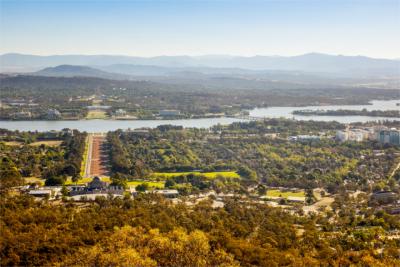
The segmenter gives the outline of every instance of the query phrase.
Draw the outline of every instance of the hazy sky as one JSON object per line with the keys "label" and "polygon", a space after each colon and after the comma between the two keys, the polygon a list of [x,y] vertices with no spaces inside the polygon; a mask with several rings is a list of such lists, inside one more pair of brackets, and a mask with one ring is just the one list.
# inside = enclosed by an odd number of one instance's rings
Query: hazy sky
{"label": "hazy sky", "polygon": [[212,1],[188,0],[163,0],[134,1],[124,0],[111,1],[101,0],[71,1],[0,0],[0,53],[16,52],[45,55],[56,54],[116,54],[138,56],[223,54],[242,55],[296,55],[311,52],[350,55],[363,55],[386,58],[400,58],[400,0],[270,0],[216,0]]}

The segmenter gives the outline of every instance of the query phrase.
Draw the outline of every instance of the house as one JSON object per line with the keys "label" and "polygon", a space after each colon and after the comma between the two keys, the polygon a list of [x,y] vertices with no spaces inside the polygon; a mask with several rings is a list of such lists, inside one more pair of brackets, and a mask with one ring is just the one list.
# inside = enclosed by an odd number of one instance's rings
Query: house
{"label": "house", "polygon": [[97,199],[95,198],[110,198],[108,197],[117,198],[121,198],[124,196],[121,194],[117,194],[99,193],[96,193],[92,194],[72,195],[69,199],[73,200],[77,202],[81,202],[94,201]]}
{"label": "house", "polygon": [[73,185],[68,187],[69,189],[69,195],[74,197],[74,199],[79,199],[79,196],[98,194],[107,194],[122,195],[125,190],[122,186],[119,186],[111,185],[107,182],[102,181],[99,177],[96,176],[87,185]]}
{"label": "house", "polygon": [[399,197],[397,194],[391,191],[378,191],[380,192],[376,192],[371,195],[371,200],[374,201],[378,202],[380,204],[387,204],[395,202]]}
{"label": "house", "polygon": [[48,198],[48,199],[52,198],[53,194],[53,191],[49,189],[39,189],[37,190],[30,190],[28,194],[35,197],[42,198]]}

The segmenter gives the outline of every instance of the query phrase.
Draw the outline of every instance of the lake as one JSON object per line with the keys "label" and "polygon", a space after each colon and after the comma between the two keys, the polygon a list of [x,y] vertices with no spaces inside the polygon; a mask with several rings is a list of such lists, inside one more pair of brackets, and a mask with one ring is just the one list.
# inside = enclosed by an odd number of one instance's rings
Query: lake
{"label": "lake", "polygon": [[341,109],[354,110],[361,110],[365,108],[369,111],[376,110],[400,110],[400,106],[396,106],[397,103],[400,103],[400,100],[372,100],[370,105],[339,105],[317,106],[293,107],[280,107],[258,108],[254,109],[250,111],[250,116],[258,117],[281,118],[279,117],[288,118],[292,118],[298,120],[332,121],[336,121],[342,123],[365,122],[369,121],[388,120],[393,120],[400,121],[400,118],[375,117],[367,116],[316,116],[314,115],[310,116],[294,115],[291,113],[295,110],[305,110],[303,109],[312,110],[337,110]]}
{"label": "lake", "polygon": [[[244,120],[233,118],[206,118],[202,119],[191,119],[169,120],[132,120],[128,121],[124,120],[90,120],[68,121],[0,121],[0,128],[5,128],[10,130],[31,131],[41,131],[60,130],[66,128],[77,129],[81,131],[92,132],[105,132],[120,129],[133,129],[145,127],[153,128],[162,125],[168,124],[185,127],[206,128],[219,124],[224,125]],[[371,101],[371,105],[350,105],[294,107],[281,107],[259,108],[250,111],[250,116],[260,117],[277,118],[281,117],[286,118],[293,118],[297,120],[302,120],[337,121],[342,123],[361,122],[382,120],[386,119],[400,121],[400,118],[371,117],[367,116],[302,116],[290,114],[292,111],[300,109],[310,109],[315,110],[320,109],[331,110],[344,109],[361,110],[365,108],[368,110],[398,110],[400,107],[396,105],[400,100],[379,101]]]}

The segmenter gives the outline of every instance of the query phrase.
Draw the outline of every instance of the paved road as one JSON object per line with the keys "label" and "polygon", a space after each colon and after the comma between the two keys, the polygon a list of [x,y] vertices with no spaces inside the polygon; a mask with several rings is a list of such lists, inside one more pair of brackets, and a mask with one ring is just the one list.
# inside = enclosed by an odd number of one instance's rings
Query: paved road
{"label": "paved road", "polygon": [[100,134],[96,133],[96,134],[90,133],[92,134],[88,134],[87,143],[88,141],[88,151],[85,168],[85,177],[92,177],[97,176],[102,177],[110,175],[108,169],[109,162],[109,158],[108,151],[106,151],[105,142],[106,144],[106,138],[104,134]]}
{"label": "paved road", "polygon": [[88,134],[86,142],[87,140],[88,144],[88,152],[86,158],[87,156],[85,163],[85,168],[84,177],[90,177],[91,167],[92,150],[93,148],[93,134]]}

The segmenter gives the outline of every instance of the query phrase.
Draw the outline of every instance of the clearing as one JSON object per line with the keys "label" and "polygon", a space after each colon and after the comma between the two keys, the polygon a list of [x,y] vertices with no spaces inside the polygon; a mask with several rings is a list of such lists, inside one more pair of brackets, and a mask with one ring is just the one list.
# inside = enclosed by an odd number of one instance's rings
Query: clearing
{"label": "clearing", "polygon": [[305,193],[304,190],[294,191],[284,191],[277,189],[267,189],[267,194],[265,194],[269,197],[280,197],[284,198],[293,197],[305,197]]}
{"label": "clearing", "polygon": [[44,185],[45,181],[45,179],[43,179],[36,177],[25,177],[24,180],[26,184],[34,183],[39,184],[42,186]]}
{"label": "clearing", "polygon": [[[62,141],[58,140],[49,140],[45,141],[39,141],[28,144],[31,146],[38,146],[43,145],[52,147],[56,147],[61,145],[62,143]],[[7,141],[6,140],[5,145],[10,146],[21,146],[25,144],[24,142],[14,141]]]}
{"label": "clearing", "polygon": [[44,145],[54,147],[60,146],[61,145],[63,141],[57,140],[50,140],[46,141],[40,141],[34,142],[29,145],[33,146],[37,146]]}
{"label": "clearing", "polygon": [[218,176],[221,176],[227,178],[235,179],[239,179],[240,175],[235,172],[231,171],[226,171],[222,172],[170,172],[172,173],[166,172],[156,172],[152,174],[151,175],[152,178],[163,180],[168,178],[175,177],[182,175],[195,174],[204,176],[209,179],[214,179]]}
{"label": "clearing", "polygon": [[[76,184],[76,185],[83,185],[92,181],[94,179],[91,177],[85,177],[87,178],[83,178],[79,180]],[[71,178],[68,178],[66,182],[65,181],[65,185],[74,185],[75,183],[72,182]],[[101,177],[100,179],[105,182],[111,182],[110,178],[108,177]]]}
{"label": "clearing", "polygon": [[88,112],[88,113],[86,117],[86,119],[104,119],[108,118],[108,116],[106,112],[107,111],[101,110],[91,110],[89,111]]}
{"label": "clearing", "polygon": [[128,181],[128,186],[132,186],[136,187],[138,185],[145,183],[147,183],[150,187],[155,188],[162,188],[160,189],[164,188],[164,184],[166,183],[162,182],[146,181]]}

